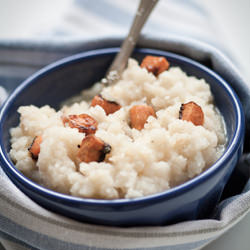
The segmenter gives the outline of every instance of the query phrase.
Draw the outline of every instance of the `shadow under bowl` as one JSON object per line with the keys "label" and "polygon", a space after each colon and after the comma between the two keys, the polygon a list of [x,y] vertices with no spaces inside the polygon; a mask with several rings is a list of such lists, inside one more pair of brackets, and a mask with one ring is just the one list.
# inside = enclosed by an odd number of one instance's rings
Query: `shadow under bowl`
{"label": "shadow under bowl", "polygon": [[90,87],[104,76],[107,69],[119,48],[109,48],[86,52],[69,57],[54,63],[44,68],[23,82],[10,96],[2,108],[0,116],[1,122],[0,150],[1,158],[1,165],[3,169],[16,186],[32,199],[42,206],[55,212],[80,221],[98,224],[117,226],[164,225],[181,221],[205,218],[209,215],[218,201],[225,186],[242,152],[244,133],[244,117],[240,101],[232,89],[222,78],[206,67],[188,58],[164,51],[148,49],[136,49],[131,57],[141,61],[146,55],[165,56],[172,66],[178,66],[189,75],[205,79],[210,85],[216,105],[224,118],[228,140],[225,152],[210,168],[191,180],[183,184],[166,191],[145,197],[133,199],[101,200],[79,198],[55,192],[33,182],[16,169],[8,154],[10,147],[10,138],[9,129],[18,125],[19,117],[17,110],[19,106],[32,104],[38,106],[49,105],[56,109],[60,108],[60,103],[72,96],[79,94],[82,90]]}

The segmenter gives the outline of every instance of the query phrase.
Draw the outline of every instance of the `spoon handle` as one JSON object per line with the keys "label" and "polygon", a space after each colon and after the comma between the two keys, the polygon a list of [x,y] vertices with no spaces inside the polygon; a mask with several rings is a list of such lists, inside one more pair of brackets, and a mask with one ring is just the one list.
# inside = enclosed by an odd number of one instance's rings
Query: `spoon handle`
{"label": "spoon handle", "polygon": [[108,71],[106,75],[106,79],[108,80],[108,84],[112,84],[118,80],[119,80],[121,74],[125,68],[128,60],[135,46],[137,41],[140,34],[140,32],[147,19],[155,6],[157,4],[158,0],[140,0],[140,3],[138,8],[128,35],[122,44],[120,52],[117,54]]}

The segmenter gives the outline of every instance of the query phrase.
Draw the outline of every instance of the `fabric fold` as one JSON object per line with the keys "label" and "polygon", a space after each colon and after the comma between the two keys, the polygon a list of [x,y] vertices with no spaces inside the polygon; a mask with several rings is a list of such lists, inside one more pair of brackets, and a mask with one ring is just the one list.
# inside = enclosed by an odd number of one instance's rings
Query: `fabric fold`
{"label": "fabric fold", "polygon": [[[64,249],[68,250],[87,249],[99,250],[106,249],[183,249],[198,249],[220,236],[244,217],[250,211],[250,184],[246,185],[243,193],[242,189],[235,195],[221,201],[215,210],[213,217],[202,220],[190,221],[159,227],[146,227],[118,228],[86,224],[69,219],[42,208],[20,191],[8,178],[1,168],[0,171],[0,242],[2,238],[3,245],[8,245],[8,241],[13,242],[15,246],[19,244],[21,249],[38,249],[55,250]],[[53,44],[0,43],[0,58],[0,66],[5,64],[6,71],[0,71],[0,84],[10,92],[25,78],[45,65],[63,57],[89,50],[116,46],[120,46],[122,37],[108,38],[78,41],[69,45],[63,43]],[[137,48],[151,48],[163,50],[186,56],[203,64],[215,71],[230,84],[238,95],[244,107],[247,124],[247,136],[250,130],[249,126],[250,116],[250,91],[245,81],[231,61],[215,48],[202,42],[182,37],[172,36],[165,39],[156,39],[149,36],[141,36]],[[249,178],[249,165],[247,160],[241,162],[236,170],[240,171],[244,184]],[[19,69],[14,77],[10,72],[14,69]],[[8,86],[7,81],[13,83]]]}

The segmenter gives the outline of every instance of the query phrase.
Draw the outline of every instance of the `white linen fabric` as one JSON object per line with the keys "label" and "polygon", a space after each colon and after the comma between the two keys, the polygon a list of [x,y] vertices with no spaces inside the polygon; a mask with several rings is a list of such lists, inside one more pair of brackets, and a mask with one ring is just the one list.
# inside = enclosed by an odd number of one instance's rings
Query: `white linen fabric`
{"label": "white linen fabric", "polygon": [[[201,220],[183,222],[171,225],[158,227],[136,227],[124,228],[93,225],[77,221],[58,215],[39,206],[17,188],[0,168],[0,241],[3,249],[10,250],[16,249],[21,250],[103,250],[128,249],[141,250],[145,249],[166,250],[178,250],[199,249],[218,237],[242,219],[250,211],[250,188],[249,173],[250,159],[247,145],[244,154],[226,188],[221,201],[214,210],[213,215],[209,218]],[[133,16],[134,5],[132,1],[97,1],[75,0],[66,14],[61,25],[55,25],[52,30],[47,31],[43,30],[37,33],[42,39],[30,39],[26,41],[0,41],[0,82],[1,88],[0,95],[3,99],[9,93],[28,76],[45,65],[63,57],[87,50],[106,47],[119,46],[127,31],[127,20]],[[213,31],[210,25],[209,16],[191,1],[168,1],[168,9],[164,1],[160,3],[145,29],[144,35],[139,40],[138,47],[144,47],[160,49],[181,54],[198,61],[214,70],[230,83],[239,96],[243,104],[248,124],[250,124],[250,90],[234,65],[221,52],[210,45],[201,42],[203,40],[215,45],[222,51],[220,42],[211,39]],[[169,20],[163,30],[161,25],[165,18],[167,14]],[[199,38],[199,41],[187,37]],[[250,130],[247,125],[247,136]],[[97,35],[95,28],[99,28]],[[178,15],[181,11],[183,15]]]}

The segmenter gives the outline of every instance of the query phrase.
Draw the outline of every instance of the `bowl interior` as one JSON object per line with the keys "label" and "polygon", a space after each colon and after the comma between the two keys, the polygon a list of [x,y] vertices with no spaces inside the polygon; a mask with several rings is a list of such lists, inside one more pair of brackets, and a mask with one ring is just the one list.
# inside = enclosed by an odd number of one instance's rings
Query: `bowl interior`
{"label": "bowl interior", "polygon": [[[38,106],[49,105],[57,109],[59,108],[61,103],[70,97],[80,93],[84,89],[88,88],[96,82],[103,78],[107,69],[119,48],[106,49],[83,53],[67,58],[48,66],[29,78],[20,86],[16,90],[8,101],[7,105],[2,118],[2,135],[1,142],[4,147],[4,152],[8,160],[11,161],[8,155],[10,148],[10,140],[9,129],[18,125],[19,121],[17,110],[19,106],[32,104]],[[228,136],[228,140],[227,144],[230,145],[235,135],[235,131],[238,125],[237,116],[237,108],[232,100],[234,95],[232,90],[221,83],[222,79],[204,67],[189,59],[171,53],[148,49],[137,49],[132,56],[140,62],[147,54],[165,56],[170,62],[171,66],[178,66],[189,75],[193,75],[199,78],[204,78],[210,85],[214,96],[215,102],[219,110],[224,117],[226,129]]]}

